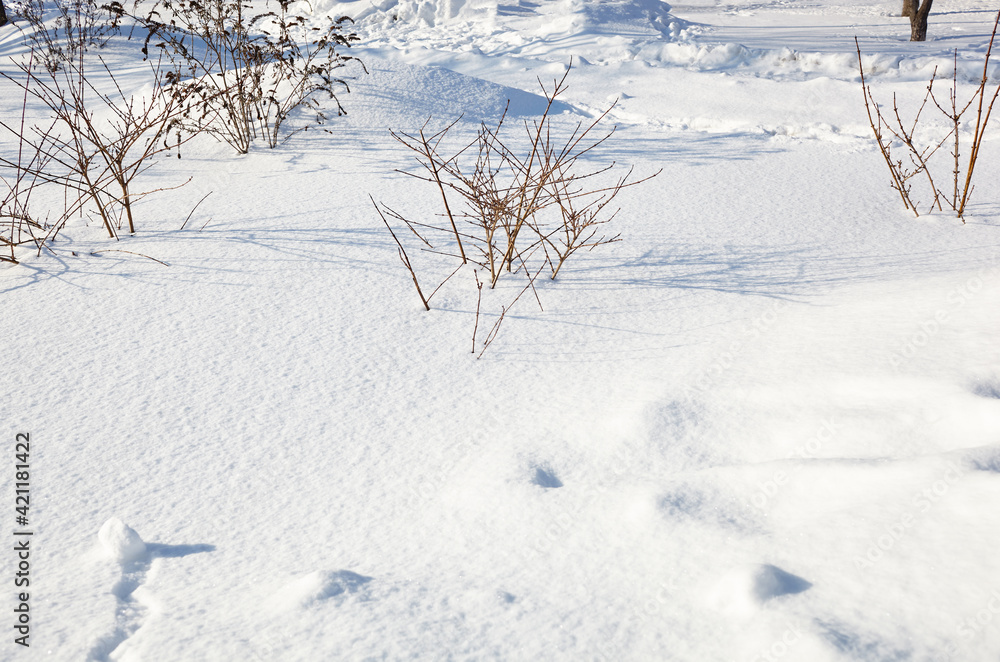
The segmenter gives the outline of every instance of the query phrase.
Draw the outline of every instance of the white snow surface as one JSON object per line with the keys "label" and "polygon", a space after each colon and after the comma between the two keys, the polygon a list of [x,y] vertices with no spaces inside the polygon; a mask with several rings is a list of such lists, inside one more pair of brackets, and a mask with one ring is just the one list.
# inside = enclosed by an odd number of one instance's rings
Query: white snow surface
{"label": "white snow surface", "polygon": [[[14,505],[15,434],[31,433],[31,648],[0,643],[0,659],[117,661],[366,660],[990,661],[1000,659],[1000,209],[1000,130],[987,132],[966,224],[938,210],[916,218],[902,207],[871,137],[856,71],[855,34],[877,96],[918,104],[934,66],[949,73],[958,48],[960,95],[979,74],[996,6],[984,0],[957,0],[934,7],[927,43],[911,44],[897,2],[846,0],[663,3],[655,0],[319,0],[316,16],[352,16],[360,39],[342,116],[271,151],[260,145],[243,157],[204,136],[144,174],[149,189],[191,183],[143,200],[137,234],[112,243],[95,220],[74,219],[48,251],[19,250],[19,264],[0,263],[0,326],[8,359],[0,377],[7,500]],[[388,133],[451,123],[458,143],[507,110],[512,122],[530,121],[546,107],[540,89],[563,74],[572,56],[568,91],[555,106],[555,129],[567,131],[607,109],[616,134],[586,159],[598,168],[613,161],[659,177],[623,193],[614,228],[623,241],[574,256],[558,277],[517,301],[482,359],[470,353],[476,316],[476,283],[467,269],[456,274],[424,310],[368,195],[414,218],[435,219],[440,199],[435,187],[396,171],[414,171],[413,159]],[[117,39],[103,52],[124,85],[145,86],[134,44]],[[521,287],[502,284],[484,297],[481,324],[492,324]],[[24,51],[17,31],[0,27],[0,71]],[[10,81],[0,80],[0,116],[19,119],[22,98]],[[14,608],[16,555],[0,554],[7,614]],[[416,262],[441,266],[412,236],[398,232]],[[17,143],[4,133],[0,149],[11,155]],[[43,122],[43,109],[29,104],[29,120]]]}

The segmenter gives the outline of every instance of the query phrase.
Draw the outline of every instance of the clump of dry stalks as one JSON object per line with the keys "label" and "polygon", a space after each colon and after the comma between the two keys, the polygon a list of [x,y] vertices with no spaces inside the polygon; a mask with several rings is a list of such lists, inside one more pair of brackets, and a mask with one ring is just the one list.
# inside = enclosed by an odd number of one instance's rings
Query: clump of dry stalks
{"label": "clump of dry stalks", "polygon": [[[136,203],[151,194],[177,187],[140,188],[141,177],[161,155],[171,152],[200,133],[211,134],[245,154],[254,140],[263,137],[272,148],[295,133],[327,119],[321,99],[334,103],[338,115],[345,114],[335,93],[348,85],[333,73],[356,59],[342,54],[358,37],[344,31],[347,17],[329,21],[323,28],[309,28],[306,16],[290,11],[291,0],[276,0],[276,9],[259,2],[257,8],[239,0],[160,0],[143,4],[147,14],[129,14],[118,0],[105,5],[98,0],[27,0],[15,29],[21,31],[30,56],[13,60],[15,72],[0,75],[19,89],[23,96],[20,119],[0,118],[0,130],[17,140],[17,154],[0,154],[0,260],[17,262],[15,247],[33,243],[39,252],[50,244],[74,214],[98,219],[111,238],[118,239],[121,231],[137,232]],[[141,51],[150,68],[151,93],[126,94],[119,78],[97,53],[127,20],[146,35]],[[314,110],[314,118],[287,132],[286,121],[298,109]],[[27,121],[29,101],[49,116],[42,124]],[[158,57],[150,57],[150,46],[159,47]]]}
{"label": "clump of dry stalks", "polygon": [[340,91],[349,92],[348,82],[335,73],[352,62],[365,67],[357,58],[342,53],[359,39],[347,29],[352,20],[345,16],[325,21],[323,27],[310,27],[310,15],[293,10],[293,0],[268,0],[254,5],[242,0],[160,0],[143,4],[147,13],[130,16],[147,32],[142,51],[148,56],[151,48],[160,48],[175,68],[174,75],[165,82],[167,89],[191,102],[197,112],[186,114],[182,126],[187,132],[205,132],[232,146],[238,153],[247,154],[254,140],[263,139],[272,149],[311,125],[308,121],[288,133],[284,127],[295,111],[305,109],[312,111],[314,125],[323,125],[329,117],[321,100],[334,104],[337,116],[347,114],[337,98]]}
{"label": "clump of dry stalks", "polygon": [[[613,105],[588,124],[580,123],[562,140],[552,122],[554,102],[567,90],[566,80],[571,67],[549,89],[539,80],[547,104],[539,119],[524,122],[520,140],[508,132],[507,109],[495,125],[482,123],[474,139],[449,152],[443,146],[459,119],[432,133],[428,123],[415,133],[392,132],[394,139],[414,153],[423,171],[406,174],[432,184],[440,194],[441,210],[436,221],[420,222],[371,200],[395,241],[401,261],[408,271],[426,311],[435,293],[463,267],[471,267],[475,281],[477,304],[471,352],[482,354],[494,340],[508,311],[530,289],[542,309],[534,281],[545,271],[554,280],[572,254],[620,241],[620,236],[605,229],[619,212],[610,205],[625,188],[647,181],[660,172],[635,181],[632,167],[620,175],[605,178],[615,167],[615,163],[588,170],[584,158],[612,137],[614,129],[595,136],[598,125],[606,118]],[[418,240],[423,250],[458,262],[454,270],[426,297],[413,263],[389,221],[405,225]],[[518,277],[524,284],[510,303],[501,307],[494,323],[479,345],[477,339],[484,284],[492,291],[501,279]]]}
{"label": "clump of dry stalks", "polygon": [[[958,101],[958,55],[956,50],[948,101],[943,104],[935,93],[934,84],[938,80],[936,67],[921,104],[911,122],[904,122],[894,93],[891,115],[879,106],[864,76],[860,47],[855,39],[865,105],[871,127],[891,176],[891,185],[900,195],[906,208],[919,217],[918,201],[913,198],[913,178],[926,180],[933,198],[928,210],[938,209],[943,212],[943,203],[949,206],[964,223],[968,203],[974,188],[972,181],[984,135],[995,103],[1000,93],[1000,84],[992,91],[987,90],[991,53],[1000,23],[1000,12],[998,12],[987,49],[981,78],[972,96],[963,104]],[[937,186],[930,164],[931,158],[951,142],[951,186],[948,192]],[[930,133],[921,122],[924,110],[933,105],[945,119],[947,131],[932,138],[925,137]],[[967,161],[962,160],[960,140],[963,116],[975,107],[975,121],[972,131],[970,148]],[[896,155],[900,150],[905,153],[907,163]]]}
{"label": "clump of dry stalks", "polygon": [[7,185],[11,218],[30,219],[28,204],[35,187],[54,183],[63,189],[65,205],[57,221],[48,223],[52,238],[73,214],[88,210],[96,214],[110,237],[115,239],[125,225],[130,233],[136,232],[135,204],[154,191],[137,189],[135,182],[153,163],[154,157],[177,147],[181,141],[169,143],[164,139],[182,115],[182,100],[163,93],[158,86],[151,97],[124,95],[112,71],[101,61],[111,85],[111,90],[99,89],[86,72],[82,52],[77,59],[62,62],[58,70],[46,69],[43,74],[33,69],[30,62],[16,65],[23,77],[3,76],[19,87],[26,97],[32,97],[50,112],[49,124],[25,127],[23,107],[19,125],[12,126],[0,121],[0,126],[19,137],[17,160],[0,157],[0,166],[13,172],[14,182]]}
{"label": "clump of dry stalks", "polygon": [[[12,58],[14,72],[0,75],[20,90],[22,101],[20,117],[10,123],[0,118],[0,129],[17,140],[17,153],[0,155],[0,242],[4,249],[0,259],[17,263],[15,248],[30,243],[40,251],[47,248],[74,215],[97,218],[111,238],[117,239],[123,230],[135,234],[137,224],[136,205],[148,195],[176,187],[143,188],[137,183],[159,156],[176,149],[187,139],[174,132],[185,112],[185,97],[166,91],[161,83],[167,73],[159,62],[151,62],[152,93],[126,94],[116,73],[92,49],[100,49],[118,29],[120,14],[91,0],[48,3],[36,0],[26,4],[25,27],[16,25],[30,51],[26,59]],[[48,115],[46,122],[35,123],[28,120],[29,101]]]}

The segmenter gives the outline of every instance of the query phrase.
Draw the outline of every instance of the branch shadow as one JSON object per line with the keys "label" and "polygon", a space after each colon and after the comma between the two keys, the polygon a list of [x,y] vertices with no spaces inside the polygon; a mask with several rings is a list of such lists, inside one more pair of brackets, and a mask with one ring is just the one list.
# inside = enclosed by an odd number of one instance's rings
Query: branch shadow
{"label": "branch shadow", "polygon": [[[267,223],[278,219],[259,219],[253,227],[239,228],[225,227],[201,230],[146,231],[114,243],[62,241],[66,245],[44,250],[43,259],[24,260],[6,269],[20,269],[17,277],[3,278],[5,269],[0,266],[0,295],[35,286],[46,281],[56,280],[82,291],[104,288],[90,278],[101,277],[159,284],[204,283],[209,279],[216,284],[243,287],[253,286],[243,278],[253,262],[255,272],[348,269],[387,274],[393,272],[394,262],[379,258],[391,253],[394,245],[390,237],[376,228],[351,227],[341,228],[300,228],[264,227]],[[209,242],[222,246],[209,256],[192,249],[199,242]],[[163,257],[177,252],[184,257]],[[238,247],[235,251],[225,245]]]}
{"label": "branch shadow", "polygon": [[948,266],[950,256],[961,257],[964,249],[957,249],[870,255],[837,252],[825,244],[751,245],[675,244],[668,248],[652,248],[636,255],[620,257],[580,255],[570,271],[560,277],[562,289],[614,289],[618,288],[711,290],[722,293],[762,296],[774,298],[791,298],[814,294],[842,284],[882,280],[909,274],[916,275],[962,269],[962,261],[956,260]]}

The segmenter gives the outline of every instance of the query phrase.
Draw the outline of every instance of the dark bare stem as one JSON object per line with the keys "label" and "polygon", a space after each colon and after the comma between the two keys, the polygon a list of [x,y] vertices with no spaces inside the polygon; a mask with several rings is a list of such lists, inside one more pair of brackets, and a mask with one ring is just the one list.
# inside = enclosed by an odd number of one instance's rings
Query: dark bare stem
{"label": "dark bare stem", "polygon": [[[890,156],[890,148],[888,142],[884,143],[880,129],[884,124],[879,108],[864,77],[863,66],[860,48],[857,38],[855,36],[856,49],[859,65],[859,71],[861,78],[861,83],[867,116],[881,153],[889,169],[892,179],[892,185],[900,195],[906,208],[912,210],[916,216],[920,216],[916,206],[912,204],[909,198],[905,184]],[[877,128],[872,112],[873,105],[879,121]]]}
{"label": "dark bare stem", "polygon": [[523,287],[511,303],[505,307],[501,306],[501,313],[485,339],[481,350],[477,358],[481,358],[489,346],[493,343],[497,336],[506,314],[512,308],[528,289],[533,288],[534,281],[544,267],[544,263],[534,275],[528,274],[528,284]]}
{"label": "dark bare stem", "polygon": [[461,264],[442,281],[427,298],[428,303],[433,297],[441,288],[445,284],[463,267],[465,263]]}
{"label": "dark bare stem", "polygon": [[993,45],[1000,25],[1000,10],[995,21],[985,58],[982,78],[977,92],[978,96],[978,103],[976,119],[969,162],[960,205],[957,212],[958,216],[964,220],[964,211],[971,192],[971,183],[983,137],[992,112],[993,107],[1000,93],[1000,85],[998,85],[991,98],[984,117],[983,109],[986,87],[988,80],[988,67]]}
{"label": "dark bare stem", "polygon": [[477,302],[475,320],[472,341],[472,348],[471,353],[475,354],[476,350],[476,344],[481,305],[483,283],[478,278],[478,272],[474,270],[474,275],[477,288]]}
{"label": "dark bare stem", "polygon": [[186,218],[184,222],[180,228],[180,230],[184,230],[185,227],[197,209],[205,199],[211,195],[213,191],[210,191],[198,201]]}
{"label": "dark bare stem", "polygon": [[[428,165],[440,193],[446,214],[453,230],[462,260],[462,264],[467,264],[467,260],[461,238],[445,192],[445,188],[441,180],[441,171],[435,155],[432,151],[431,147],[425,138],[423,127],[419,132],[424,152],[424,154],[428,161]],[[454,123],[444,130],[445,133]]]}
{"label": "dark bare stem", "polygon": [[399,241],[375,200],[370,194],[370,198],[380,217],[396,243],[398,248],[398,254],[402,262],[409,272],[419,296],[426,310],[429,311],[430,307],[428,301],[424,296],[420,287],[416,274],[402,245]]}

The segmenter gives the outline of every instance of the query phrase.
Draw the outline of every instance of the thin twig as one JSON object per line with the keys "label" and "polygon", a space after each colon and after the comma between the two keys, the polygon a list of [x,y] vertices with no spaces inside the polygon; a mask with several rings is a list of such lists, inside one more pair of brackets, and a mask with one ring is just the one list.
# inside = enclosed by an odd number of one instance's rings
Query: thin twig
{"label": "thin twig", "polygon": [[876,126],[872,115],[871,106],[875,106],[875,111],[879,118],[879,127],[882,127],[882,118],[877,104],[872,96],[870,88],[867,84],[864,76],[862,58],[859,43],[855,36],[856,49],[858,57],[859,69],[864,100],[869,122],[883,157],[889,169],[893,182],[893,186],[899,193],[906,208],[914,211],[915,215],[919,216],[917,209],[910,201],[904,184],[901,180],[891,159],[888,144],[883,144],[881,132]]}
{"label": "thin twig", "polygon": [[412,279],[419,296],[426,310],[430,312],[430,307],[428,301],[424,296],[418,282],[416,274],[402,245],[399,241],[385,217],[373,197],[369,195],[374,207],[396,243],[398,248],[398,253],[401,260],[410,273]]}
{"label": "thin twig", "polygon": [[993,45],[1000,25],[1000,11],[998,11],[985,57],[983,72],[978,94],[979,99],[975,129],[973,133],[973,139],[969,162],[966,175],[961,202],[957,212],[958,216],[964,220],[964,211],[971,192],[971,183],[973,174],[977,161],[982,140],[993,109],[994,104],[1000,94],[1000,83],[997,87],[988,105],[985,118],[982,113],[985,94],[985,89],[988,78],[988,67]]}
{"label": "thin twig", "polygon": [[476,350],[476,344],[478,325],[480,314],[482,294],[483,283],[479,281],[477,271],[474,270],[474,275],[477,287],[477,302],[474,328],[472,338],[472,348],[471,353],[475,354]]}
{"label": "thin twig", "polygon": [[214,192],[210,191],[199,200],[188,215],[184,222],[180,228],[180,230],[184,230],[185,226],[202,202]]}

